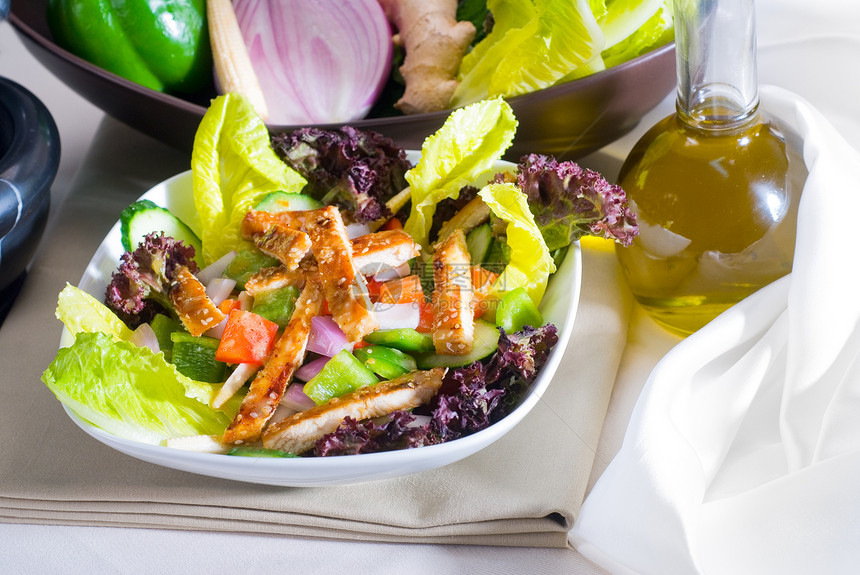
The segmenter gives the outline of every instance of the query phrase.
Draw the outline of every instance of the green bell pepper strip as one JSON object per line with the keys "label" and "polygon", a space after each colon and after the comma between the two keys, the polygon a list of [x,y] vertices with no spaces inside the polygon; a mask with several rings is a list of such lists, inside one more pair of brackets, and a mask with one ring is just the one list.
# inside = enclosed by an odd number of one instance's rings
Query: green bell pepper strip
{"label": "green bell pepper strip", "polygon": [[429,352],[435,350],[431,334],[423,333],[411,328],[398,328],[394,329],[376,330],[365,336],[363,340],[367,343],[385,346],[409,353],[416,352]]}
{"label": "green bell pepper strip", "polygon": [[245,283],[254,275],[264,268],[277,266],[281,263],[275,258],[262,253],[248,243],[248,247],[237,250],[237,254],[230,262],[224,272],[225,276],[236,281],[236,287],[242,291],[245,287]]}
{"label": "green bell pepper strip", "polygon": [[253,305],[251,310],[264,318],[277,324],[282,328],[286,327],[292,315],[295,308],[295,303],[299,295],[299,289],[293,286],[286,286],[284,287],[262,292],[255,295]]}
{"label": "green bell pepper strip", "polygon": [[195,381],[210,383],[216,383],[223,382],[226,378],[226,364],[215,359],[215,354],[218,347],[219,340],[205,336],[196,337],[186,332],[173,332],[170,337],[173,343],[172,354],[172,361],[178,372]]}
{"label": "green bell pepper strip", "polygon": [[327,361],[318,374],[304,384],[304,391],[318,406],[335,397],[340,397],[361,387],[378,383],[378,378],[360,361],[348,351],[343,350]]}
{"label": "green bell pepper strip", "polygon": [[389,380],[406,374],[417,369],[417,364],[413,357],[399,350],[389,347],[377,345],[362,347],[354,350],[353,355],[369,369],[384,379]]}
{"label": "green bell pepper strip", "polygon": [[172,361],[173,340],[171,335],[175,332],[182,332],[184,328],[180,320],[158,313],[149,324],[155,334],[158,342],[160,351],[164,353],[164,356],[167,361]]}
{"label": "green bell pepper strip", "polygon": [[206,15],[206,0],[49,0],[46,14],[49,27],[57,44],[78,56],[106,70],[139,84],[157,91],[189,94],[201,91],[212,82],[212,59]]}
{"label": "green bell pepper strip", "polygon": [[501,300],[497,308],[495,321],[497,326],[502,328],[507,333],[512,333],[520,331],[526,325],[537,328],[543,325],[543,318],[525,288],[520,287],[506,293]]}

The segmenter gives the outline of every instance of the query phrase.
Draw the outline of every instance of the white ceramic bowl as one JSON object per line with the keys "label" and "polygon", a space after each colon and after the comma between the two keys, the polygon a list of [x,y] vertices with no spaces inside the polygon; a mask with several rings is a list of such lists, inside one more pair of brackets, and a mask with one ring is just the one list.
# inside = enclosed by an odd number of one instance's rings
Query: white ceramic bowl
{"label": "white ceramic bowl", "polygon": [[[577,243],[572,246],[559,269],[551,278],[541,308],[544,318],[558,327],[558,343],[551,351],[547,361],[530,390],[517,408],[504,418],[482,431],[446,443],[399,451],[318,458],[256,458],[192,452],[120,438],[91,425],[66,408],[71,419],[90,436],[119,451],[139,459],[167,467],[210,476],[246,482],[284,486],[312,486],[349,484],[404,475],[440,467],[464,458],[493,443],[520,422],[539,400],[552,379],[570,338],[580,294],[581,278],[581,248]],[[101,300],[122,253],[120,225],[117,221],[96,252],[79,283],[80,288]],[[191,172],[184,172],[156,186],[141,197],[169,209],[195,230],[199,230],[199,221],[193,206]],[[70,345],[73,339],[65,329],[60,345]]]}

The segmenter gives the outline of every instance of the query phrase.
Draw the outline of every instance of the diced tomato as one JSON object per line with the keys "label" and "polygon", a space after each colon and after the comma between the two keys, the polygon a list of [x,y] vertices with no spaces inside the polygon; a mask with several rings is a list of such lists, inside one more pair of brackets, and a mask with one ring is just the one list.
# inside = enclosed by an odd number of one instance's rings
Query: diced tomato
{"label": "diced tomato", "polygon": [[475,264],[471,269],[471,275],[473,287],[473,297],[471,303],[474,318],[480,318],[489,308],[491,302],[487,300],[491,287],[500,275]]}
{"label": "diced tomato", "polygon": [[490,288],[499,276],[499,274],[488,270],[478,265],[471,266],[471,277],[473,286],[476,293],[484,296],[488,293]]}
{"label": "diced tomato", "polygon": [[403,224],[397,217],[393,217],[380,227],[380,230],[386,230],[403,229]]}
{"label": "diced tomato", "polygon": [[420,307],[419,324],[415,331],[423,333],[431,333],[433,330],[434,316],[431,302],[427,301],[417,302]]}
{"label": "diced tomato", "polygon": [[232,311],[237,309],[241,309],[241,302],[237,299],[229,298],[222,301],[218,306],[219,310],[226,315],[229,315]]}
{"label": "diced tomato", "polygon": [[370,299],[373,302],[377,302],[380,294],[380,287],[384,284],[371,278],[367,278],[366,283]]}
{"label": "diced tomato", "polygon": [[329,308],[327,300],[323,300],[323,302],[319,315],[326,316],[331,314],[330,308]]}
{"label": "diced tomato", "polygon": [[379,302],[391,304],[421,302],[425,299],[419,275],[411,275],[406,277],[388,281],[381,285],[379,289]]}
{"label": "diced tomato", "polygon": [[271,353],[274,346],[279,325],[272,322],[253,312],[237,309],[230,312],[223,334],[216,352],[215,359],[227,363],[248,363],[256,365],[262,365]]}
{"label": "diced tomato", "polygon": [[365,347],[367,347],[373,345],[363,340],[358,340],[353,346],[353,350],[358,349]]}

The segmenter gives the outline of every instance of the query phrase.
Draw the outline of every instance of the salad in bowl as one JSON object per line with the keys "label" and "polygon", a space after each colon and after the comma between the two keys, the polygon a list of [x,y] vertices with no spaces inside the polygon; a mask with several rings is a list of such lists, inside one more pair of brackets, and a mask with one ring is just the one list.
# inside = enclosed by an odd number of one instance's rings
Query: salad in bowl
{"label": "salad in bowl", "polygon": [[[623,192],[592,171],[545,156],[525,156],[518,165],[498,160],[513,140],[518,121],[502,98],[485,100],[453,112],[440,130],[426,140],[420,152],[407,152],[379,134],[346,128],[329,131],[312,128],[273,137],[242,95],[230,94],[214,99],[197,132],[190,171],[170,179],[127,208],[99,251],[79,287],[67,285],[59,295],[57,316],[65,325],[61,348],[42,378],[73,418],[90,435],[136,457],[182,469],[241,480],[298,485],[359,480],[421,470],[469,455],[512,427],[537,400],[559,360],[573,321],[545,302],[547,291],[577,291],[579,286],[551,286],[550,279],[560,266],[578,276],[578,237],[591,233],[629,244],[638,229]],[[566,322],[562,331],[543,315]]]}

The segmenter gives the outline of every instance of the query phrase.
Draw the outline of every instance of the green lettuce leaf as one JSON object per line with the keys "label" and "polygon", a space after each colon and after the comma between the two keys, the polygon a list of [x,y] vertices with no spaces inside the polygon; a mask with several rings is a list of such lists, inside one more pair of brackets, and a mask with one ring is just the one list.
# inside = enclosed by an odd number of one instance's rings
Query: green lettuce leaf
{"label": "green lettuce leaf", "polygon": [[476,178],[489,170],[511,144],[517,127],[517,121],[509,105],[501,97],[476,103],[451,113],[441,128],[423,142],[420,162],[404,176],[410,185],[411,211],[404,228],[427,253],[429,234],[437,204],[444,199],[456,197],[463,186],[473,183]]}
{"label": "green lettuce leaf", "polygon": [[672,0],[615,0],[609,2],[606,18],[600,24],[606,36],[607,44],[602,53],[602,58],[606,67],[614,66],[630,60],[673,40],[674,36],[674,16]]}
{"label": "green lettuce leaf", "polygon": [[240,228],[242,217],[266,194],[278,190],[299,193],[306,183],[305,179],[278,158],[271,147],[268,131],[264,123],[244,97],[231,93],[214,99],[202,120],[195,135],[191,161],[193,180],[194,201],[202,226],[203,261],[207,265],[243,243]]}
{"label": "green lettuce leaf", "polygon": [[42,380],[60,401],[82,418],[113,435],[143,442],[156,444],[167,438],[192,435],[213,435],[222,433],[230,421],[230,417],[187,395],[186,386],[196,388],[195,384],[177,372],[173,366],[166,363],[161,354],[154,354],[147,348],[139,348],[128,342],[116,340],[104,333],[79,333],[73,345],[59,350],[55,359],[42,375]]}
{"label": "green lettuce leaf", "polygon": [[[59,294],[56,315],[64,324],[73,337],[81,333],[102,333],[116,340],[129,341],[133,333],[113,311],[86,292],[68,283]],[[173,370],[178,376],[179,383],[184,386],[186,396],[209,406],[222,385],[195,381],[175,372],[162,355],[158,353],[151,361],[164,363],[163,369]],[[237,412],[242,400],[243,394],[235,395],[218,409],[231,417]],[[148,349],[143,355],[151,355]]]}
{"label": "green lettuce leaf", "polygon": [[78,288],[67,283],[65,287],[58,296],[58,302],[55,314],[58,319],[62,321],[72,336],[85,332],[101,332],[121,340],[127,340],[131,337],[132,332],[113,311],[89,294]]}
{"label": "green lettuce leaf", "polygon": [[557,270],[539,229],[529,208],[526,196],[517,185],[509,183],[504,184],[489,184],[479,191],[480,196],[495,216],[507,222],[506,236],[510,252],[510,260],[494,284],[492,290],[492,297],[496,298],[511,290],[521,287],[527,291],[535,305],[540,304],[548,282],[549,276]]}
{"label": "green lettuce leaf", "polygon": [[606,11],[599,24],[606,41],[605,50],[627,39],[641,28],[657,13],[667,6],[672,12],[672,0],[606,0],[605,5]]}
{"label": "green lettuce leaf", "polygon": [[488,0],[487,4],[495,19],[493,30],[463,59],[458,74],[459,84],[452,98],[451,106],[460,106],[489,97],[501,96],[508,97],[531,92],[551,86],[570,75],[579,67],[587,64],[594,69],[593,60],[599,56],[605,45],[603,33],[593,13],[590,0]]}

